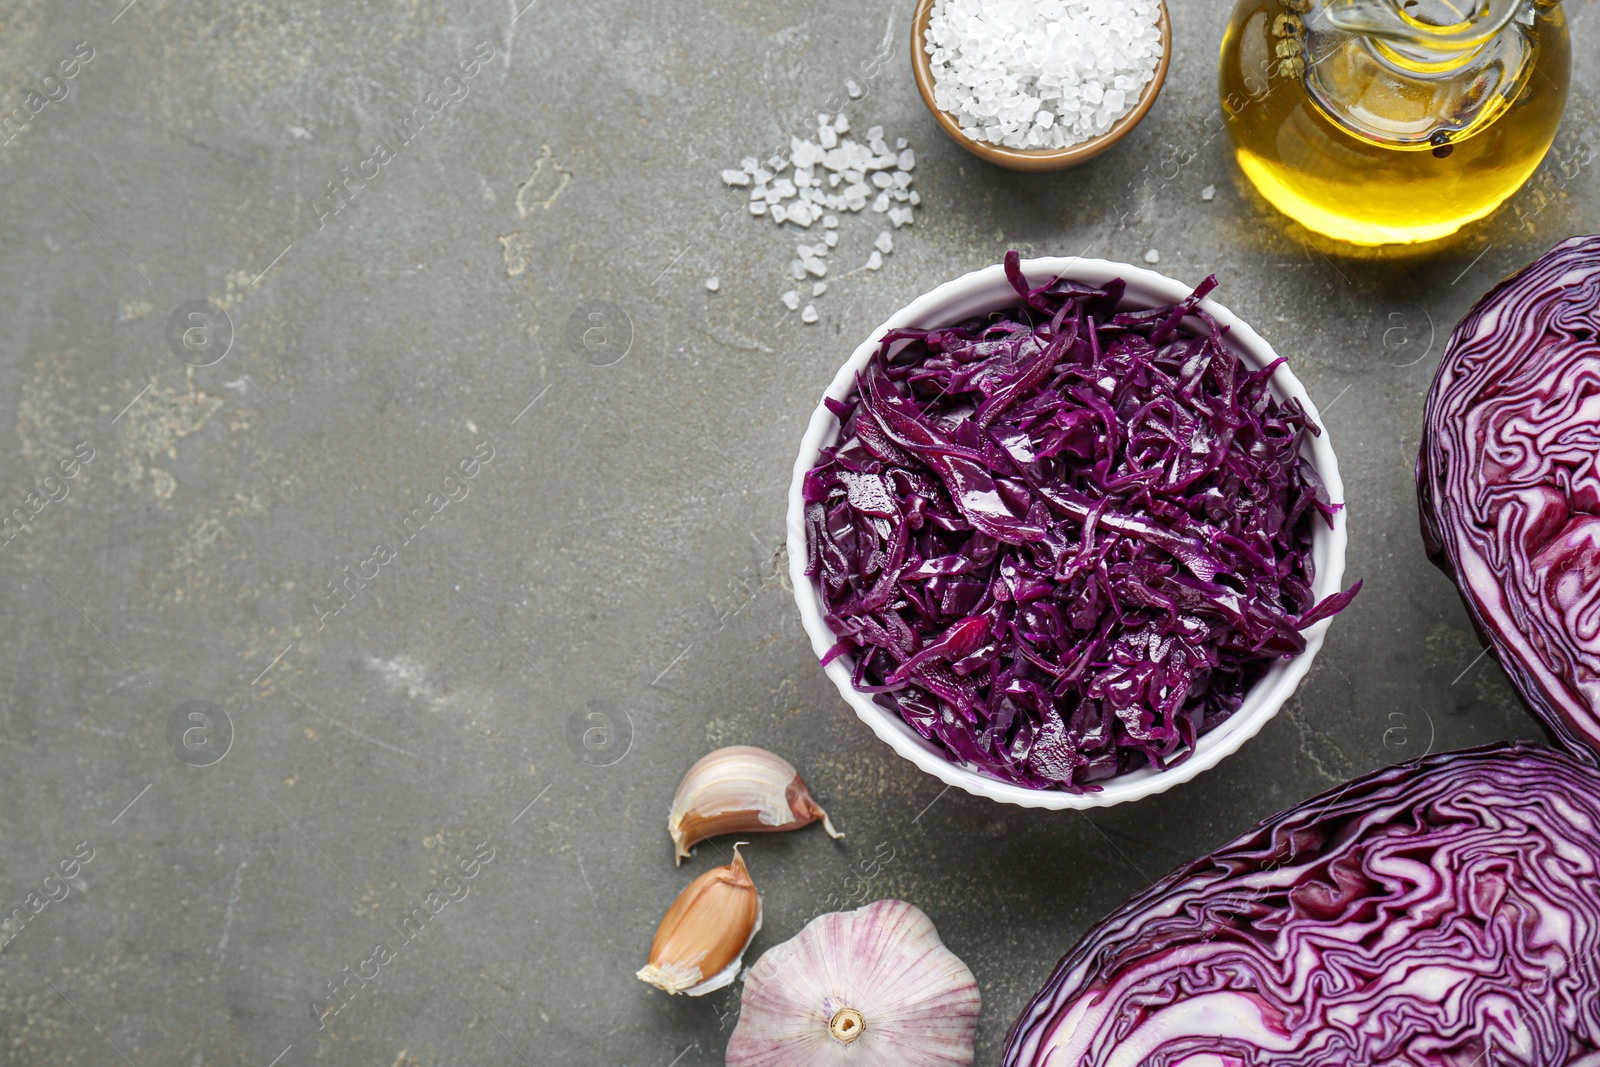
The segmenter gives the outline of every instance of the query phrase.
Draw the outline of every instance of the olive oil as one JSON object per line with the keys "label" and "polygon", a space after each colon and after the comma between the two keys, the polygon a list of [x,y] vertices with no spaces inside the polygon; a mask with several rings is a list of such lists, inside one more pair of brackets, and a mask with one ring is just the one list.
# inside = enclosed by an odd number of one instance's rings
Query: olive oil
{"label": "olive oil", "polygon": [[[1558,3],[1530,0],[1487,45],[1433,55],[1425,48],[1432,23],[1415,21],[1418,48],[1381,38],[1327,34],[1321,8],[1341,0],[1239,0],[1222,45],[1220,76],[1222,107],[1241,169],[1263,196],[1282,212],[1315,232],[1352,244],[1373,245],[1435,241],[1492,212],[1534,173],[1555,139],[1564,109],[1570,80],[1570,47],[1566,19]],[[1419,0],[1423,10],[1444,8],[1436,24],[1462,18],[1446,0]],[[1418,12],[1418,0],[1402,10]]]}

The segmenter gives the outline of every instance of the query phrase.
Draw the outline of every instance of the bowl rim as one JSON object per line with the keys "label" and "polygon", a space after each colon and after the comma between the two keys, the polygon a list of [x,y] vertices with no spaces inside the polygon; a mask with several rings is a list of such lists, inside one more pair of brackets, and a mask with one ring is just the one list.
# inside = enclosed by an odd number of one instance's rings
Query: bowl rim
{"label": "bowl rim", "polygon": [[985,161],[1013,170],[1035,172],[1065,169],[1086,162],[1111,148],[1139,124],[1152,107],[1163,86],[1172,55],[1171,24],[1166,0],[1156,0],[1162,49],[1156,70],[1133,110],[1119,119],[1104,133],[1078,144],[1058,149],[1016,149],[975,140],[965,135],[952,117],[935,103],[933,75],[929,58],[924,46],[925,34],[936,0],[918,0],[911,23],[911,57],[914,81],[926,106],[942,129],[962,147]]}
{"label": "bowl rim", "polygon": [[[851,657],[842,654],[823,669],[863,723],[899,755],[950,786],[1003,803],[1047,809],[1083,809],[1109,806],[1160,793],[1191,780],[1237,750],[1275,716],[1309,671],[1333,619],[1325,619],[1302,631],[1307,643],[1304,652],[1273,664],[1229,720],[1199,738],[1188,760],[1161,772],[1141,768],[1101,782],[1099,792],[1079,794],[1025,787],[994,779],[953,762],[891,711],[880,707],[851,684]],[[834,376],[823,397],[842,400],[854,391],[856,372],[866,365],[889,330],[905,326],[938,327],[1017,302],[1002,264],[993,264],[941,284],[894,313],[862,342]],[[802,439],[789,487],[786,532],[789,573],[802,624],[820,661],[837,640],[823,617],[817,585],[804,573],[807,555],[802,482],[825,445],[835,442],[841,424],[820,399]],[[1193,287],[1150,270],[1125,263],[1075,257],[1041,257],[1021,261],[1022,273],[1035,287],[1057,277],[1098,286],[1120,276],[1128,286],[1121,306],[1137,308],[1177,303],[1189,295]],[[1302,450],[1336,501],[1344,502],[1344,488],[1328,431],[1307,391],[1284,362],[1279,364],[1268,382],[1279,399],[1299,399],[1308,418],[1322,428],[1321,436],[1309,436]],[[1337,512],[1332,525],[1316,523],[1311,553],[1317,570],[1312,590],[1317,601],[1341,589],[1347,543],[1348,505]],[[1227,308],[1207,297],[1198,306],[1228,331],[1224,342],[1248,364],[1260,369],[1279,358],[1270,344]]]}

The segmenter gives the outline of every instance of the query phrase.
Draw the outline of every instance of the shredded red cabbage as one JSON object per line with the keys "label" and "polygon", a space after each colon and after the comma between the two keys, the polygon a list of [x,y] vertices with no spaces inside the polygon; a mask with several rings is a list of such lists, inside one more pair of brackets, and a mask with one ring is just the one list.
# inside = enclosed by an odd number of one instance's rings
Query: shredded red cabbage
{"label": "shredded red cabbage", "polygon": [[828,622],[840,639],[825,661],[850,653],[855,682],[961,764],[1021,786],[1083,792],[1111,776],[1142,766],[1167,767],[1187,757],[1199,736],[1230,717],[1272,662],[1305,649],[1300,630],[1343,609],[1360,586],[1313,603],[1312,518],[1331,520],[1338,508],[1301,452],[1305,433],[1320,434],[1296,400],[1278,401],[1267,385],[1277,364],[1252,372],[1222,343],[1225,332],[1198,304],[1217,282],[1209,277],[1182,304],[1119,313],[1123,281],[1092,289],[1061,279],[1030,289],[1013,250],[1004,263],[1021,305],[946,328],[892,330],[857,380],[857,392],[846,402],[827,401],[842,431],[804,480],[809,573],[818,582]]}

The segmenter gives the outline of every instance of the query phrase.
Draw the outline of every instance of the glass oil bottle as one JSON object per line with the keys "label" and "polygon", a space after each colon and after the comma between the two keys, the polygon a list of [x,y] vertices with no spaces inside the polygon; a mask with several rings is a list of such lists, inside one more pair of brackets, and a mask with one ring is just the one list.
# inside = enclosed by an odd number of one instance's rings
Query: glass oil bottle
{"label": "glass oil bottle", "polygon": [[1238,0],[1222,46],[1220,81],[1223,113],[1241,169],[1267,201],[1309,229],[1360,246],[1435,241],[1490,213],[1534,174],[1556,136],[1568,95],[1571,61],[1567,21],[1558,0]]}

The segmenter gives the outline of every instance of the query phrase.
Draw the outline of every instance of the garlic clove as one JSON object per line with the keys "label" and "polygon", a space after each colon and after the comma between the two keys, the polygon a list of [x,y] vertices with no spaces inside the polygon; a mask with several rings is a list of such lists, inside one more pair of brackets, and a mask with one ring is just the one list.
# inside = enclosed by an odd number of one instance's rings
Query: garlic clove
{"label": "garlic clove", "polygon": [[760,895],[735,844],[733,863],[704,872],[682,891],[662,918],[652,943],[648,964],[636,973],[636,977],[669,993],[699,996],[727,986],[737,977],[744,952],[761,926],[762,910]]}
{"label": "garlic clove", "polygon": [[794,938],[763,953],[745,980],[739,1020],[726,1049],[726,1067],[840,1067],[893,1064],[897,1067],[969,1067],[974,1061],[974,1037],[981,1003],[976,981],[967,966],[943,945],[930,919],[912,904],[886,899],[854,911],[825,914],[812,921]]}
{"label": "garlic clove", "polygon": [[693,845],[723,834],[796,830],[820,819],[828,836],[837,839],[844,835],[835,830],[825,811],[816,803],[795,767],[774,753],[754,746],[733,746],[714,751],[696,762],[685,775],[674,797],[667,827],[674,843],[677,862],[690,857]]}

